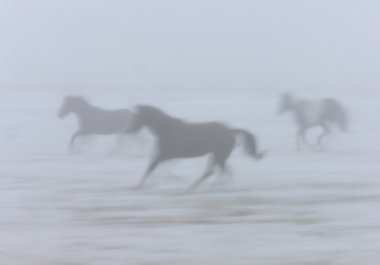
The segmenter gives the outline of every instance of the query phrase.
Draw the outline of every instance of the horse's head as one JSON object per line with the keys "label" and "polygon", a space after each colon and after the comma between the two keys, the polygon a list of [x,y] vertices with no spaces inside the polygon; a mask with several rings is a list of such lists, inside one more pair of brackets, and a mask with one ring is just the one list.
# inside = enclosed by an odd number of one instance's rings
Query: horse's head
{"label": "horse's head", "polygon": [[279,103],[277,112],[279,113],[277,114],[281,114],[292,109],[294,105],[295,100],[294,96],[290,93],[284,93],[281,97]]}
{"label": "horse's head", "polygon": [[161,110],[152,106],[144,105],[138,105],[135,109],[135,111],[132,117],[128,131],[131,133],[138,131],[143,127],[160,123],[162,117],[166,116]]}
{"label": "horse's head", "polygon": [[80,110],[83,106],[88,105],[87,101],[82,97],[78,96],[68,96],[66,97],[65,97],[63,102],[58,112],[58,116],[59,118],[63,118],[72,112],[76,112]]}

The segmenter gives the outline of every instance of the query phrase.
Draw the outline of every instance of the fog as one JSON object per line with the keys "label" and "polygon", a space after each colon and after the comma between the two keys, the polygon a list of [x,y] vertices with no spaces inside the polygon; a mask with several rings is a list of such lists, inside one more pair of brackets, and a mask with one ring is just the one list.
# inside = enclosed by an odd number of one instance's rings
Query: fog
{"label": "fog", "polygon": [[319,1],[239,1],[235,3],[228,1],[193,1],[185,3],[174,1],[94,1],[1,1],[1,23],[2,41],[0,45],[2,57],[1,72],[1,83],[16,87],[28,87],[32,85],[48,89],[75,90],[85,87],[111,88],[120,87],[131,90],[144,88],[185,90],[192,89],[285,89],[310,90],[326,87],[343,90],[376,89],[379,82],[377,71],[380,62],[377,50],[379,42],[379,18],[376,11],[379,7],[378,3],[371,1]]}
{"label": "fog", "polygon": [[[376,207],[379,202],[379,109],[380,29],[379,4],[375,1],[333,0],[184,1],[22,0],[0,1],[0,129],[0,225],[0,261],[10,265],[79,264],[244,264],[275,265],[353,264],[374,265],[379,258],[379,215]],[[245,155],[239,142],[229,161],[234,175],[229,179],[215,175],[192,194],[185,194],[186,188],[197,179],[205,168],[205,157],[164,164],[154,174],[145,189],[138,191],[132,189],[139,181],[154,151],[154,138],[148,130],[119,142],[116,135],[84,137],[78,141],[78,154],[68,153],[67,144],[78,126],[74,114],[59,120],[57,113],[66,95],[83,95],[92,105],[105,109],[133,108],[138,104],[151,104],[173,116],[192,122],[219,121],[233,128],[243,128],[257,136],[259,149],[269,151],[262,161],[256,162]],[[349,133],[334,129],[325,142],[325,151],[306,150],[295,152],[295,125],[289,113],[277,115],[278,100],[283,92],[291,92],[300,99],[317,100],[331,97],[343,103],[349,118]],[[307,138],[314,143],[321,130],[317,128],[309,131]]]}

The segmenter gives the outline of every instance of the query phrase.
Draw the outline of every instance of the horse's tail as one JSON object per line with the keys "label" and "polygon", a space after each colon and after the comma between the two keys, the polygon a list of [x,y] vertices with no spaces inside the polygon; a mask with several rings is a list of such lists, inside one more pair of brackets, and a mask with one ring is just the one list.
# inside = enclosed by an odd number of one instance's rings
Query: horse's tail
{"label": "horse's tail", "polygon": [[329,108],[330,116],[331,114],[333,118],[342,132],[347,132],[348,130],[348,116],[343,106],[337,101],[333,99],[328,99]]}
{"label": "horse's tail", "polygon": [[265,152],[259,152],[257,151],[256,140],[255,136],[251,133],[245,130],[241,129],[235,129],[233,130],[235,134],[239,134],[243,136],[244,138],[244,144],[246,152],[250,155],[259,160],[261,159],[265,156]]}

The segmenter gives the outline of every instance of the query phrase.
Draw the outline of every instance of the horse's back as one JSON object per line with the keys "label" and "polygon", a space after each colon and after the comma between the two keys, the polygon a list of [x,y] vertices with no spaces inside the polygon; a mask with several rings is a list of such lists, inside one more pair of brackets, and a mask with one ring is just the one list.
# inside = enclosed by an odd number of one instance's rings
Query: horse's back
{"label": "horse's back", "polygon": [[178,157],[194,157],[204,155],[208,153],[219,153],[224,150],[228,152],[233,149],[235,142],[234,132],[224,124],[217,122],[189,123],[184,122],[177,124],[176,128],[172,128],[166,135],[163,135],[159,141],[162,151],[169,156]]}
{"label": "horse's back", "polygon": [[104,110],[104,112],[109,114],[112,115],[116,115],[127,116],[131,115],[132,112],[128,109],[116,109],[112,110]]}
{"label": "horse's back", "polygon": [[319,119],[323,112],[323,105],[321,101],[320,101],[301,100],[303,101],[299,101],[296,108],[298,113],[297,113],[299,121],[303,124],[309,126],[315,125],[319,123]]}
{"label": "horse's back", "polygon": [[192,123],[187,124],[187,128],[191,131],[195,131],[193,132],[199,134],[206,136],[204,137],[212,136],[216,137],[220,135],[233,135],[233,133],[231,129],[226,125],[220,122],[213,122]]}
{"label": "horse's back", "polygon": [[105,110],[106,109],[97,108],[97,109],[90,114],[90,112],[82,121],[83,129],[89,132],[96,134],[113,134],[126,132],[129,123],[132,115],[131,111],[127,109]]}

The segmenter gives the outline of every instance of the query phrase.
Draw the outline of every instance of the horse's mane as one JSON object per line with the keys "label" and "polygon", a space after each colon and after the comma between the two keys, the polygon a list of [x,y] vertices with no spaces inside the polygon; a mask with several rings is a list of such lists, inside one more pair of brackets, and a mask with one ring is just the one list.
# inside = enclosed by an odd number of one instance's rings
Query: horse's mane
{"label": "horse's mane", "polygon": [[178,123],[185,123],[185,121],[181,119],[173,117],[169,115],[160,109],[156,107],[148,105],[138,105],[136,108],[138,113],[141,113],[150,117],[157,120],[168,121],[168,120],[177,122]]}

